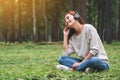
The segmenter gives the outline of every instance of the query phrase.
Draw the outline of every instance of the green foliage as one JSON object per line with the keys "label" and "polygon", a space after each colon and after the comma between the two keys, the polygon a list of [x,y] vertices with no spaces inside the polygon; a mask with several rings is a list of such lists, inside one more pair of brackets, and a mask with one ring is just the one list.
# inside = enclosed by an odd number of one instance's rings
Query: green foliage
{"label": "green foliage", "polygon": [[56,70],[55,66],[58,64],[57,60],[62,53],[62,44],[50,44],[52,45],[46,44],[47,45],[41,44],[35,44],[28,42],[30,43],[17,44],[19,43],[10,44],[0,43],[0,80],[18,80],[22,79],[27,80],[119,80],[120,78],[119,76],[120,72],[120,53],[120,42],[114,42],[110,45],[106,45],[108,44],[104,43],[105,48],[110,60],[111,66],[110,65],[110,70],[97,73],[84,74],[83,72],[73,71],[66,71]]}

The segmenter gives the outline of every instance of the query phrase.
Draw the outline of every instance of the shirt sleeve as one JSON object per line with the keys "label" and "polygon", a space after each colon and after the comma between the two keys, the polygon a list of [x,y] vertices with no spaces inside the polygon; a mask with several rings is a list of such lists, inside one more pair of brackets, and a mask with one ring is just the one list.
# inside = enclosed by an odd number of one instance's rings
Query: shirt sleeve
{"label": "shirt sleeve", "polygon": [[63,49],[63,54],[67,56],[69,56],[75,52],[74,49],[72,39],[70,39],[69,42],[68,49],[64,50]]}
{"label": "shirt sleeve", "polygon": [[99,52],[99,43],[98,42],[99,36],[96,29],[93,27],[91,27],[88,32],[90,32],[88,34],[89,42],[88,40],[90,47],[89,53],[94,54],[92,55],[97,55]]}

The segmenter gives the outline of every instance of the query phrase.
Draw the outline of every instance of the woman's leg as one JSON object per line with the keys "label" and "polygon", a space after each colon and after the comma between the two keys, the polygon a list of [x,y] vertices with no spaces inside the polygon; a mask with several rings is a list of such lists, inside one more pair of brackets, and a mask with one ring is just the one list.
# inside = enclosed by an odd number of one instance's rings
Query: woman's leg
{"label": "woman's leg", "polygon": [[84,71],[86,68],[90,67],[91,68],[98,69],[96,70],[101,71],[109,69],[108,63],[107,65],[104,61],[103,61],[100,59],[96,57],[92,57],[90,58],[84,62],[80,64],[77,68],[78,71]]}
{"label": "woman's leg", "polygon": [[77,58],[73,58],[69,56],[61,56],[58,61],[59,61],[59,63],[68,67],[72,68],[72,65],[77,62],[81,62],[82,60]]}

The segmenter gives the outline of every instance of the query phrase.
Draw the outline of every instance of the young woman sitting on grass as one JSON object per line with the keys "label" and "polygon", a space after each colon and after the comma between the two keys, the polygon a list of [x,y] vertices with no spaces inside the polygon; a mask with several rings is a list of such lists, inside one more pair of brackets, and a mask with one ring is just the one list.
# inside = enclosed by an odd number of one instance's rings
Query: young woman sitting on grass
{"label": "young woman sitting on grass", "polygon": [[[58,61],[59,61],[60,65],[57,65],[56,68],[59,69],[68,70],[85,71],[89,71],[94,70],[101,71],[109,69],[109,61],[100,38],[95,28],[90,24],[85,24],[84,21],[78,13],[78,12],[73,11],[69,11],[65,16],[65,20],[66,26],[63,31],[64,36],[63,47],[63,51],[64,55],[61,56]],[[79,58],[74,58],[69,55],[74,54],[72,53],[76,53],[78,57]]]}

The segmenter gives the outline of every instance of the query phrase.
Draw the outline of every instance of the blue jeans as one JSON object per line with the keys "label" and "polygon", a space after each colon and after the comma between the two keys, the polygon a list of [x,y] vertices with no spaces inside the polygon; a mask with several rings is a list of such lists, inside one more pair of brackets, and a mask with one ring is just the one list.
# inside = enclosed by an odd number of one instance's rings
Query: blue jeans
{"label": "blue jeans", "polygon": [[[109,68],[108,64],[103,61],[100,59],[96,57],[92,57],[90,58],[84,62],[79,65],[76,69],[76,70],[80,71],[84,71],[85,69],[89,67],[94,69],[98,69],[96,70],[101,71],[109,69]],[[61,56],[58,61],[59,61],[59,63],[68,67],[72,68],[72,65],[77,62],[81,62],[83,60],[78,58],[73,58],[69,56]]]}

